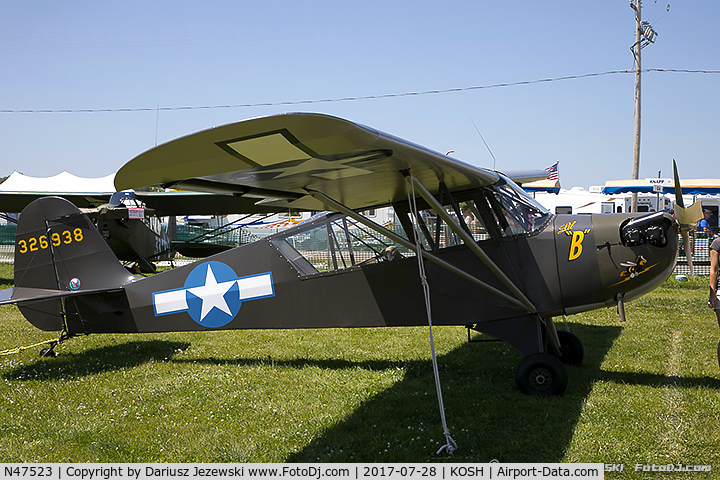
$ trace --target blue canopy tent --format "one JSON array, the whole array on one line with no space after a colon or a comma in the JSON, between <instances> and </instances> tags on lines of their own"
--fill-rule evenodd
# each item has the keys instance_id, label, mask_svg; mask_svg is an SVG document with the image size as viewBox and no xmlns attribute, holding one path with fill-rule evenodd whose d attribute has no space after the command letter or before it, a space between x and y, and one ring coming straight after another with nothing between
<instances>
[{"instance_id":1,"label":"blue canopy tent","mask_svg":"<svg viewBox=\"0 0 720 480\"><path fill-rule=\"evenodd\" d=\"M560 191L560 185L559 181L555 180L541 180L522 184L522 188L527 192L546 192L558 194Z\"/></svg>"},{"instance_id":2,"label":"blue canopy tent","mask_svg":"<svg viewBox=\"0 0 720 480\"><path fill-rule=\"evenodd\" d=\"M632 193L659 193L654 189L656 185L661 185L663 194L675 194L674 180L670 179L663 179L651 178L642 180L619 180L607 181L602 191L605 194ZM720 179L689 179L687 180L681 180L681 188L683 195L716 195L720 194Z\"/></svg>"}]
</instances>

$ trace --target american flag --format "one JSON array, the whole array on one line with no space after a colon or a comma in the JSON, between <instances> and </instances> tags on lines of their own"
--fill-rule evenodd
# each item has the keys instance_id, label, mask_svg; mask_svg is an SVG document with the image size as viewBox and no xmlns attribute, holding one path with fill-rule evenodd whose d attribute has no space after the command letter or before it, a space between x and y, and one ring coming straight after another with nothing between
<instances>
[{"instance_id":1,"label":"american flag","mask_svg":"<svg viewBox=\"0 0 720 480\"><path fill-rule=\"evenodd\" d=\"M547 179L552 180L558 180L559 178L559 161L557 161L552 165L544 170L549 173Z\"/></svg>"}]
</instances>

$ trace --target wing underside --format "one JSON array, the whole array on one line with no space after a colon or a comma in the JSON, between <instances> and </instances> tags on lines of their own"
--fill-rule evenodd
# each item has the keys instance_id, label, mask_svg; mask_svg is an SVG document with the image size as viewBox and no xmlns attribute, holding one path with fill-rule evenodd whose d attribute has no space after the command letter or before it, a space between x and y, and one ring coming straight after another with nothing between
<instances>
[{"instance_id":1,"label":"wing underside","mask_svg":"<svg viewBox=\"0 0 720 480\"><path fill-rule=\"evenodd\" d=\"M120 190L150 185L161 185L184 189L226 194L253 200L255 205L303 210L325 210L325 205L309 195L308 191L318 191L355 210L387 205L407 198L403 172L408 172L437 193L441 181L451 192L469 190L494 183L498 178L497 173L457 161L439 153L364 126L338 118L319 114L295 113L252 119L207 130L174 140L145 152L124 165L116 174L115 185Z\"/></svg>"}]
</instances>

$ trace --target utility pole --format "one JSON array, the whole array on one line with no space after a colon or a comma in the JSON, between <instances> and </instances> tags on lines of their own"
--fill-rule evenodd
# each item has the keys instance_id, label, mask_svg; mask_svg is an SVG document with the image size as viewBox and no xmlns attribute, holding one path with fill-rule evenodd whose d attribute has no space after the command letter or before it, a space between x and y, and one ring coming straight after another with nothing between
<instances>
[{"instance_id":1,"label":"utility pole","mask_svg":"<svg viewBox=\"0 0 720 480\"><path fill-rule=\"evenodd\" d=\"M635 60L635 100L634 109L635 115L633 160L632 179L636 181L639 177L640 147L641 117L641 49L653 42L657 34L647 22L642 22L641 15L641 4L642 0L630 0L630 7L635 11L636 23L636 43L631 47ZM631 200L631 212L637 212L637 193L633 192Z\"/></svg>"},{"instance_id":2,"label":"utility pole","mask_svg":"<svg viewBox=\"0 0 720 480\"><path fill-rule=\"evenodd\" d=\"M633 45L635 61L635 81L634 104L634 139L633 158L632 179L636 181L639 177L640 145L641 121L641 22L641 0L636 0L635 3L631 2L630 5L635 11L636 15L636 43ZM637 192L633 192L631 199L631 212L637 212Z\"/></svg>"}]
</instances>

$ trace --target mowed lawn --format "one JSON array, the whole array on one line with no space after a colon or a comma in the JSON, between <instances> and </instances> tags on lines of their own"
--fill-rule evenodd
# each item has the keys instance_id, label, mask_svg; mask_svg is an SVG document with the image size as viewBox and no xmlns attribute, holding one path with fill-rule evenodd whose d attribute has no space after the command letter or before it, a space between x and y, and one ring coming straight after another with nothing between
<instances>
[{"instance_id":1,"label":"mowed lawn","mask_svg":"<svg viewBox=\"0 0 720 480\"><path fill-rule=\"evenodd\" d=\"M592 462L625 464L623 478L634 478L634 464L712 465L714 472L698 474L707 479L720 472L720 371L717 358L718 327L713 313L706 305L707 277L681 284L671 279L653 293L626 305L628 322L621 324L613 307L567 318L570 328L582 339L587 353L583 366L568 366L569 384L566 394L551 398L526 396L517 390L513 374L522 356L503 343L469 343L463 328L435 328L435 334L448 426L460 449L451 458L435 453L444 443L431 366L427 328L248 331L90 336L73 338L58 347L56 358L38 358L39 346L0 358L0 462L415 462L438 461L483 462ZM54 333L39 331L27 323L15 306L0 306L0 350L51 339ZM1 265L0 286L12 286L12 265Z\"/></svg>"}]
</instances>

